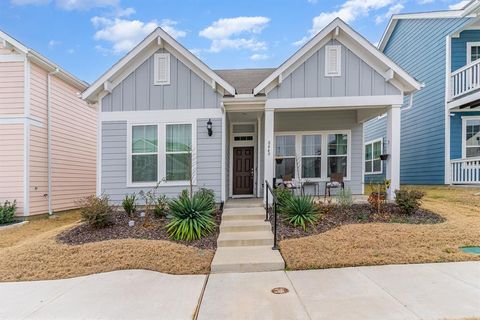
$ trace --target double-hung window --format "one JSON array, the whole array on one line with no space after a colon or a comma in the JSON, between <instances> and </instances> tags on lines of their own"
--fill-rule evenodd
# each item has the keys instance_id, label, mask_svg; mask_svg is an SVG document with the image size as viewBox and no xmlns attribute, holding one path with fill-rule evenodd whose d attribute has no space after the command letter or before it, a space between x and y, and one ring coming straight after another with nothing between
<instances>
[{"instance_id":1,"label":"double-hung window","mask_svg":"<svg viewBox=\"0 0 480 320\"><path fill-rule=\"evenodd\" d=\"M327 176L330 177L332 173L342 173L345 178L347 176L348 146L348 134L328 134L327 159Z\"/></svg>"},{"instance_id":2,"label":"double-hung window","mask_svg":"<svg viewBox=\"0 0 480 320\"><path fill-rule=\"evenodd\" d=\"M157 125L134 125L132 129L131 152L132 156L131 161L131 180L133 183L144 182L156 182L158 179L158 129Z\"/></svg>"},{"instance_id":3,"label":"double-hung window","mask_svg":"<svg viewBox=\"0 0 480 320\"><path fill-rule=\"evenodd\" d=\"M469 64L479 59L480 59L480 42L468 42L467 45L467 64Z\"/></svg>"},{"instance_id":4,"label":"double-hung window","mask_svg":"<svg viewBox=\"0 0 480 320\"><path fill-rule=\"evenodd\" d=\"M382 173L382 162L380 158L382 151L382 139L365 144L365 174L377 174Z\"/></svg>"},{"instance_id":5,"label":"double-hung window","mask_svg":"<svg viewBox=\"0 0 480 320\"><path fill-rule=\"evenodd\" d=\"M464 119L464 131L465 133L464 142L465 149L464 153L466 158L480 157L480 117L472 119Z\"/></svg>"},{"instance_id":6,"label":"double-hung window","mask_svg":"<svg viewBox=\"0 0 480 320\"><path fill-rule=\"evenodd\" d=\"M296 162L295 149L295 135L280 135L276 137L276 141L275 145L276 149L276 178L285 180L289 180L295 177L295 166Z\"/></svg>"},{"instance_id":7,"label":"double-hung window","mask_svg":"<svg viewBox=\"0 0 480 320\"><path fill-rule=\"evenodd\" d=\"M191 124L166 124L166 181L185 181L190 180L192 171L192 128Z\"/></svg>"},{"instance_id":8,"label":"double-hung window","mask_svg":"<svg viewBox=\"0 0 480 320\"><path fill-rule=\"evenodd\" d=\"M321 178L321 174L322 140L322 135L302 135L302 178Z\"/></svg>"}]
</instances>

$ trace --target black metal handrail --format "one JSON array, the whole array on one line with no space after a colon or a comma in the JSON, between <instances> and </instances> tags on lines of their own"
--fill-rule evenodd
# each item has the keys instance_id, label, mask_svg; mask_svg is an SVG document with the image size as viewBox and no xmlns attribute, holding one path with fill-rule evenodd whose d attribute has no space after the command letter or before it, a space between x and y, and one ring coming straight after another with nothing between
<instances>
[{"instance_id":1,"label":"black metal handrail","mask_svg":"<svg viewBox=\"0 0 480 320\"><path fill-rule=\"evenodd\" d=\"M278 200L274 192L273 188L272 188L267 180L265 180L266 192L265 191L266 197L266 216L265 221L269 221L269 192L272 196L272 211L274 220L273 225L274 243L272 249L273 250L278 250L277 241L277 208Z\"/></svg>"}]
</instances>

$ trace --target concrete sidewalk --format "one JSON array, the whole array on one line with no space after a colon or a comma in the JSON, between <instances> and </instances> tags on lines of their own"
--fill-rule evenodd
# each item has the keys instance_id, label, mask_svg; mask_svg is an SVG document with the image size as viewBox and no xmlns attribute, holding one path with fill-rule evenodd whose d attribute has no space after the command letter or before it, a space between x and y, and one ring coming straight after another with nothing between
<instances>
[{"instance_id":1,"label":"concrete sidewalk","mask_svg":"<svg viewBox=\"0 0 480 320\"><path fill-rule=\"evenodd\" d=\"M461 319L471 317L480 317L480 262L463 262L435 264L382 266L284 272L212 274L208 280L200 307L198 319L383 319ZM192 319L202 292L206 276L175 276L140 270L118 271L66 280L8 283L0 283L0 319ZM289 293L276 295L270 291L276 287L288 288Z\"/></svg>"}]
</instances>

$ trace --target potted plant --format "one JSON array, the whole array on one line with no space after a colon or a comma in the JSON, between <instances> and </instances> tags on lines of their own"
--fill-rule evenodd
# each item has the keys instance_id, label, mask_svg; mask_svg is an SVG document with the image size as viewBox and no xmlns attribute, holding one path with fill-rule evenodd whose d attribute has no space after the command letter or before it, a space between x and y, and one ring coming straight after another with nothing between
<instances>
[{"instance_id":1,"label":"potted plant","mask_svg":"<svg viewBox=\"0 0 480 320\"><path fill-rule=\"evenodd\" d=\"M122 202L122 206L129 218L129 222L128 223L131 228L135 225L135 221L133 219L134 216L136 211L136 195L135 193L131 195L126 195L124 200Z\"/></svg>"}]
</instances>

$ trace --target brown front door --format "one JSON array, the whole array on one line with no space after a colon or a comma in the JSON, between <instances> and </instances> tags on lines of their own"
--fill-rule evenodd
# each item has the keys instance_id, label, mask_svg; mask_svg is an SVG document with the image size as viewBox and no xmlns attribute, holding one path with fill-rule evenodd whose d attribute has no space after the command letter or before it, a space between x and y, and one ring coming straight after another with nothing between
<instances>
[{"instance_id":1,"label":"brown front door","mask_svg":"<svg viewBox=\"0 0 480 320\"><path fill-rule=\"evenodd\" d=\"M252 195L253 193L254 155L254 147L234 147L233 150L233 195Z\"/></svg>"}]
</instances>

